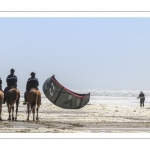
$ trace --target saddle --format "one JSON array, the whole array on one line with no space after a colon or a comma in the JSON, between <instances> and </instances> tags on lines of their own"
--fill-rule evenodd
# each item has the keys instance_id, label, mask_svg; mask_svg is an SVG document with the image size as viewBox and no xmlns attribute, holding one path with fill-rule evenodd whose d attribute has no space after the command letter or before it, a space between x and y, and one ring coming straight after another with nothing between
<instances>
[{"instance_id":1,"label":"saddle","mask_svg":"<svg viewBox=\"0 0 150 150\"><path fill-rule=\"evenodd\" d=\"M13 88L17 88L15 86L11 86L10 85L9 90Z\"/></svg>"},{"instance_id":2,"label":"saddle","mask_svg":"<svg viewBox=\"0 0 150 150\"><path fill-rule=\"evenodd\" d=\"M5 94L6 96L8 92L8 91L14 88L16 89L16 87L15 86L12 86L8 87L8 88Z\"/></svg>"}]
</instances>

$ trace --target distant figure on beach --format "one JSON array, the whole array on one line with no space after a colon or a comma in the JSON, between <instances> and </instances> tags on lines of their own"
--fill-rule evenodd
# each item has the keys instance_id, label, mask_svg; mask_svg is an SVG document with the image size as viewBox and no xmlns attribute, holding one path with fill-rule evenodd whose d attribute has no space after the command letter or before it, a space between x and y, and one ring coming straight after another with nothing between
<instances>
[{"instance_id":1,"label":"distant figure on beach","mask_svg":"<svg viewBox=\"0 0 150 150\"><path fill-rule=\"evenodd\" d=\"M29 91L33 88L39 90L38 88L39 84L38 80L39 79L35 78L35 73L33 72L31 72L30 76L31 74L31 78L28 79L26 86L26 90L24 94L24 96L25 102L23 104L25 105L27 101L27 95Z\"/></svg>"},{"instance_id":2,"label":"distant figure on beach","mask_svg":"<svg viewBox=\"0 0 150 150\"><path fill-rule=\"evenodd\" d=\"M14 75L15 70L13 69L10 70L10 75L8 75L6 79L7 85L7 86L4 90L4 99L3 104L5 104L6 99L5 99L7 91L13 87L17 88L17 77L18 76Z\"/></svg>"},{"instance_id":3,"label":"distant figure on beach","mask_svg":"<svg viewBox=\"0 0 150 150\"><path fill-rule=\"evenodd\" d=\"M141 91L138 98L140 98L140 107L142 107L142 104L144 108L145 97L144 93Z\"/></svg>"},{"instance_id":4,"label":"distant figure on beach","mask_svg":"<svg viewBox=\"0 0 150 150\"><path fill-rule=\"evenodd\" d=\"M3 93L2 86L2 81L0 77L0 89Z\"/></svg>"}]
</instances>

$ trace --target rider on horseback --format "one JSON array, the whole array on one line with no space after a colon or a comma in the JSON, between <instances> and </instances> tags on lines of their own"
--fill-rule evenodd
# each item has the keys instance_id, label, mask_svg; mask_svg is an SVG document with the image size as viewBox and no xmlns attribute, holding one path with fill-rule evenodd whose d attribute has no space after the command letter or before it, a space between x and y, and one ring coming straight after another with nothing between
<instances>
[{"instance_id":1,"label":"rider on horseback","mask_svg":"<svg viewBox=\"0 0 150 150\"><path fill-rule=\"evenodd\" d=\"M37 78L35 78L35 73L33 72L31 72L30 76L31 74L31 78L28 79L26 86L26 93L25 91L24 96L25 102L23 104L25 105L27 101L27 97L26 99L27 95L27 93L33 88L37 89L38 90L39 83Z\"/></svg>"},{"instance_id":2,"label":"rider on horseback","mask_svg":"<svg viewBox=\"0 0 150 150\"><path fill-rule=\"evenodd\" d=\"M13 69L10 70L10 75L8 75L6 79L7 85L7 86L4 90L4 100L3 104L5 104L6 99L6 95L7 91L13 87L17 88L17 77L18 76L14 75L15 70Z\"/></svg>"}]
</instances>

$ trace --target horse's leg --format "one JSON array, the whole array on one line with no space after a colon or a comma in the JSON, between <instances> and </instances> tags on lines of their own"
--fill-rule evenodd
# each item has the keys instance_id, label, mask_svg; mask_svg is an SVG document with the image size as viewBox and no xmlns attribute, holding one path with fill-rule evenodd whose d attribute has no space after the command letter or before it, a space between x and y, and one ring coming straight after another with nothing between
<instances>
[{"instance_id":1,"label":"horse's leg","mask_svg":"<svg viewBox=\"0 0 150 150\"><path fill-rule=\"evenodd\" d=\"M7 104L9 116L8 120L11 120L11 115L10 117L11 112L11 108L10 108L9 104Z\"/></svg>"},{"instance_id":2,"label":"horse's leg","mask_svg":"<svg viewBox=\"0 0 150 150\"><path fill-rule=\"evenodd\" d=\"M17 101L16 102L16 115L15 120L17 120L17 116L19 103L20 99L20 92L19 92Z\"/></svg>"},{"instance_id":3,"label":"horse's leg","mask_svg":"<svg viewBox=\"0 0 150 150\"><path fill-rule=\"evenodd\" d=\"M2 109L2 106L0 106L0 121L2 121L1 113Z\"/></svg>"},{"instance_id":4,"label":"horse's leg","mask_svg":"<svg viewBox=\"0 0 150 150\"><path fill-rule=\"evenodd\" d=\"M35 106L33 109L33 121L35 121Z\"/></svg>"},{"instance_id":5,"label":"horse's leg","mask_svg":"<svg viewBox=\"0 0 150 150\"><path fill-rule=\"evenodd\" d=\"M17 119L18 107L19 103L17 100L16 105L16 111L15 122Z\"/></svg>"},{"instance_id":6,"label":"horse's leg","mask_svg":"<svg viewBox=\"0 0 150 150\"><path fill-rule=\"evenodd\" d=\"M37 113L36 120L40 119L38 117L38 111L41 104L41 94L39 92L37 103L37 108L36 109Z\"/></svg>"},{"instance_id":7,"label":"horse's leg","mask_svg":"<svg viewBox=\"0 0 150 150\"><path fill-rule=\"evenodd\" d=\"M38 112L39 106L37 106L36 111L37 113L36 120L38 120Z\"/></svg>"},{"instance_id":8,"label":"horse's leg","mask_svg":"<svg viewBox=\"0 0 150 150\"><path fill-rule=\"evenodd\" d=\"M14 106L12 106L12 120L14 120Z\"/></svg>"},{"instance_id":9,"label":"horse's leg","mask_svg":"<svg viewBox=\"0 0 150 150\"><path fill-rule=\"evenodd\" d=\"M29 120L29 112L30 114L29 109L29 104L27 104L27 109L28 113L27 120Z\"/></svg>"}]
</instances>

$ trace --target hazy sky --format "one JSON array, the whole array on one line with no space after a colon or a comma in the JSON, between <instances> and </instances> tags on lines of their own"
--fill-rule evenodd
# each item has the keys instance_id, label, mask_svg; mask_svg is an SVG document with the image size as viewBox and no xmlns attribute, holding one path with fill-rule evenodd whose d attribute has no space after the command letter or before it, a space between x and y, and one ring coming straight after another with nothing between
<instances>
[{"instance_id":1,"label":"hazy sky","mask_svg":"<svg viewBox=\"0 0 150 150\"><path fill-rule=\"evenodd\" d=\"M6 85L6 78L12 67L16 70L15 74L18 78L18 89L25 89L27 79L29 78L32 71L36 72L36 76L39 80L40 86L41 89L45 80L53 74L59 82L69 89L150 89L150 18L0 18L0 76L3 81L3 89Z\"/></svg>"}]
</instances>

